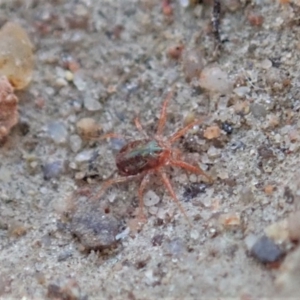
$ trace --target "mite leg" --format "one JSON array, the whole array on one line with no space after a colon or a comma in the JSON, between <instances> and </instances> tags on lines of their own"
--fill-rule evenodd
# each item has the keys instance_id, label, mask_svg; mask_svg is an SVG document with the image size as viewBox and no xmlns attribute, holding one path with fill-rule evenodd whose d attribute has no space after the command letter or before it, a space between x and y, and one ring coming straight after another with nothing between
<instances>
[{"instance_id":1,"label":"mite leg","mask_svg":"<svg viewBox=\"0 0 300 300\"><path fill-rule=\"evenodd\" d=\"M199 119L201 120L197 120L189 124L183 128L179 130L173 134L172 135L168 140L171 144L175 142L176 140L182 136L189 130L194 126L197 125L201 124L203 121L203 119Z\"/></svg>"},{"instance_id":2,"label":"mite leg","mask_svg":"<svg viewBox=\"0 0 300 300\"><path fill-rule=\"evenodd\" d=\"M136 117L134 121L135 123L136 128L138 129L141 134L145 137L149 137L148 136L142 127L142 126L138 117Z\"/></svg>"},{"instance_id":3,"label":"mite leg","mask_svg":"<svg viewBox=\"0 0 300 300\"><path fill-rule=\"evenodd\" d=\"M90 198L93 201L99 199L105 192L109 187L115 184L124 182L137 178L137 176L135 175L131 175L133 176L120 177L112 179L106 180L108 181L103 182L101 189L96 193L96 195Z\"/></svg>"},{"instance_id":4,"label":"mite leg","mask_svg":"<svg viewBox=\"0 0 300 300\"><path fill-rule=\"evenodd\" d=\"M144 204L143 197L144 191L146 187L149 182L150 174L148 174L150 173L146 174L142 180L138 191L139 203L139 219L142 221L146 221L147 218L146 217L144 213Z\"/></svg>"},{"instance_id":5,"label":"mite leg","mask_svg":"<svg viewBox=\"0 0 300 300\"><path fill-rule=\"evenodd\" d=\"M208 175L200 168L196 166L194 166L183 161L179 160L171 160L170 163L171 166L179 167L187 170L196 174L205 176L209 181L211 184L213 181L213 179Z\"/></svg>"},{"instance_id":6,"label":"mite leg","mask_svg":"<svg viewBox=\"0 0 300 300\"><path fill-rule=\"evenodd\" d=\"M191 223L185 211L177 197L173 189L168 177L167 176L165 172L161 171L160 170L160 174L162 178L163 182L171 196L179 208L181 212L182 212L191 227Z\"/></svg>"},{"instance_id":7,"label":"mite leg","mask_svg":"<svg viewBox=\"0 0 300 300\"><path fill-rule=\"evenodd\" d=\"M166 109L169 102L173 95L173 91L174 90L170 91L166 97L166 98L163 103L163 105L161 111L160 117L156 134L159 136L161 135L165 125L166 121Z\"/></svg>"}]
</instances>

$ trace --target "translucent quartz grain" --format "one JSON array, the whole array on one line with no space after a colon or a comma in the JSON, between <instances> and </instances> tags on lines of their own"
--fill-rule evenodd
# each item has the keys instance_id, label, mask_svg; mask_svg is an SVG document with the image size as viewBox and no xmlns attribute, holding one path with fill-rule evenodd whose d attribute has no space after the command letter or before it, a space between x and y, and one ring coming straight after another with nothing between
<instances>
[{"instance_id":1,"label":"translucent quartz grain","mask_svg":"<svg viewBox=\"0 0 300 300\"><path fill-rule=\"evenodd\" d=\"M33 59L33 47L25 30L16 23L8 22L1 28L0 33L0 75L6 76L12 85L16 89L22 89L28 85L32 78L34 60Z\"/></svg>"}]
</instances>

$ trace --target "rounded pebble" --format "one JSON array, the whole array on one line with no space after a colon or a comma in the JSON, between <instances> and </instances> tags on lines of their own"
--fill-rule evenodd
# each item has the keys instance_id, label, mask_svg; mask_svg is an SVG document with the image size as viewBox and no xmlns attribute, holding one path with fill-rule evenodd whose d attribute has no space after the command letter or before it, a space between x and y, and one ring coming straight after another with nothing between
<instances>
[{"instance_id":1,"label":"rounded pebble","mask_svg":"<svg viewBox=\"0 0 300 300\"><path fill-rule=\"evenodd\" d=\"M90 118L81 118L76 124L77 132L81 137L86 138L96 138L100 136L102 128L101 127L94 119Z\"/></svg>"},{"instance_id":2,"label":"rounded pebble","mask_svg":"<svg viewBox=\"0 0 300 300\"><path fill-rule=\"evenodd\" d=\"M146 192L144 196L144 205L147 206L153 206L159 203L160 199L159 197L154 191L150 190Z\"/></svg>"},{"instance_id":3,"label":"rounded pebble","mask_svg":"<svg viewBox=\"0 0 300 300\"><path fill-rule=\"evenodd\" d=\"M44 165L42 169L43 169L43 176L45 180L48 180L52 178L57 178L64 170L64 165L62 161L56 161L54 162L48 163Z\"/></svg>"},{"instance_id":4,"label":"rounded pebble","mask_svg":"<svg viewBox=\"0 0 300 300\"><path fill-rule=\"evenodd\" d=\"M51 122L48 126L48 133L49 135L56 144L61 144L66 143L68 135L68 132L66 127L62 122L58 121L53 121L55 122Z\"/></svg>"},{"instance_id":5,"label":"rounded pebble","mask_svg":"<svg viewBox=\"0 0 300 300\"><path fill-rule=\"evenodd\" d=\"M265 118L267 114L267 111L265 107L261 104L257 103L254 103L250 105L250 110L255 118L259 119L261 118Z\"/></svg>"},{"instance_id":6,"label":"rounded pebble","mask_svg":"<svg viewBox=\"0 0 300 300\"><path fill-rule=\"evenodd\" d=\"M17 24L12 22L8 22L1 28L0 33L0 75L6 76L15 89L22 89L28 85L32 78L34 60L33 57L33 47L25 30Z\"/></svg>"},{"instance_id":7,"label":"rounded pebble","mask_svg":"<svg viewBox=\"0 0 300 300\"><path fill-rule=\"evenodd\" d=\"M250 93L250 91L251 91L249 87L245 86L242 86L235 88L233 91L235 94L241 98L245 97L246 95Z\"/></svg>"},{"instance_id":8,"label":"rounded pebble","mask_svg":"<svg viewBox=\"0 0 300 300\"><path fill-rule=\"evenodd\" d=\"M92 149L86 149L88 150L84 150L76 155L75 159L74 159L76 163L79 163L86 162L92 159L93 156L95 151Z\"/></svg>"},{"instance_id":9,"label":"rounded pebble","mask_svg":"<svg viewBox=\"0 0 300 300\"><path fill-rule=\"evenodd\" d=\"M185 75L186 81L190 81L194 78L199 77L201 72L205 66L205 62L204 57L200 50L195 48L195 49L188 50L184 51L183 56L182 63L183 67L183 71Z\"/></svg>"},{"instance_id":10,"label":"rounded pebble","mask_svg":"<svg viewBox=\"0 0 300 300\"><path fill-rule=\"evenodd\" d=\"M233 84L226 73L218 67L214 66L216 67L205 67L201 73L199 81L200 86L205 89L211 92L215 92L225 94L230 94L233 88Z\"/></svg>"},{"instance_id":11,"label":"rounded pebble","mask_svg":"<svg viewBox=\"0 0 300 300\"><path fill-rule=\"evenodd\" d=\"M72 151L76 153L77 152L81 149L82 145L82 141L80 137L81 136L75 135L71 135L70 138L70 147Z\"/></svg>"},{"instance_id":12,"label":"rounded pebble","mask_svg":"<svg viewBox=\"0 0 300 300\"><path fill-rule=\"evenodd\" d=\"M102 106L96 97L91 93L87 91L84 98L83 103L84 103L84 107L89 111L97 111L101 109L102 107Z\"/></svg>"},{"instance_id":13,"label":"rounded pebble","mask_svg":"<svg viewBox=\"0 0 300 300\"><path fill-rule=\"evenodd\" d=\"M212 159L216 158L221 156L221 150L214 147L215 146L210 146L210 147L207 152L208 157Z\"/></svg>"},{"instance_id":14,"label":"rounded pebble","mask_svg":"<svg viewBox=\"0 0 300 300\"><path fill-rule=\"evenodd\" d=\"M70 229L73 234L79 238L80 243L84 246L86 250L99 250L111 247L117 242L116 237L119 232L119 223L112 215L106 214L102 214L101 212L97 211L90 210L86 211L83 210L76 214L72 219Z\"/></svg>"},{"instance_id":15,"label":"rounded pebble","mask_svg":"<svg viewBox=\"0 0 300 300\"><path fill-rule=\"evenodd\" d=\"M215 125L213 126L207 127L204 132L203 136L207 139L209 140L211 139L215 139L219 137L221 133L221 131L219 127L220 126Z\"/></svg>"},{"instance_id":16,"label":"rounded pebble","mask_svg":"<svg viewBox=\"0 0 300 300\"><path fill-rule=\"evenodd\" d=\"M223 131L224 131L228 134L232 134L233 130L233 129L232 125L228 124L230 123L224 122L221 127Z\"/></svg>"},{"instance_id":17,"label":"rounded pebble","mask_svg":"<svg viewBox=\"0 0 300 300\"><path fill-rule=\"evenodd\" d=\"M270 239L266 236L261 236L263 237L259 238L253 246L250 252L257 259L261 262L264 263L271 263L279 261L283 256L284 254L283 250Z\"/></svg>"},{"instance_id":18,"label":"rounded pebble","mask_svg":"<svg viewBox=\"0 0 300 300\"><path fill-rule=\"evenodd\" d=\"M168 252L173 256L178 257L184 254L185 251L186 253L186 247L182 239L178 238L174 238L166 245L167 249Z\"/></svg>"}]
</instances>

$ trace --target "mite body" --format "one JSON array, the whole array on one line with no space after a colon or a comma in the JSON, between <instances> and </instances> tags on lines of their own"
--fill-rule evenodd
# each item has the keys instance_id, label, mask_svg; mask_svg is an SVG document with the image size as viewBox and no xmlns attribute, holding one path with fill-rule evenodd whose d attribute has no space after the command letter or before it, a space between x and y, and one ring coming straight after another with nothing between
<instances>
[{"instance_id":1,"label":"mite body","mask_svg":"<svg viewBox=\"0 0 300 300\"><path fill-rule=\"evenodd\" d=\"M212 179L204 171L197 166L192 165L181 159L181 153L179 149L171 146L190 129L202 121L197 120L177 131L169 137L164 137L162 134L166 121L166 110L168 103L174 92L170 92L167 96L163 104L156 133L153 137L148 136L143 129L141 124L138 118L135 119L135 125L145 138L140 140L131 141L122 148L116 156L116 166L120 177L108 180L103 183L101 189L92 199L99 199L103 194L111 185L132 180L140 179L140 185L138 190L139 204L139 216L140 220L146 220L143 210L143 195L152 174L158 174L171 196L178 206L181 211L188 220L187 216L173 189L165 169L166 166L179 167L199 175L205 176L212 183ZM117 136L113 133L102 136L102 139Z\"/></svg>"},{"instance_id":2,"label":"mite body","mask_svg":"<svg viewBox=\"0 0 300 300\"><path fill-rule=\"evenodd\" d=\"M170 150L156 140L146 139L131 142L124 146L116 156L116 165L118 169L120 175L124 176L140 174L142 172L151 170L163 164L167 165L171 153Z\"/></svg>"}]
</instances>

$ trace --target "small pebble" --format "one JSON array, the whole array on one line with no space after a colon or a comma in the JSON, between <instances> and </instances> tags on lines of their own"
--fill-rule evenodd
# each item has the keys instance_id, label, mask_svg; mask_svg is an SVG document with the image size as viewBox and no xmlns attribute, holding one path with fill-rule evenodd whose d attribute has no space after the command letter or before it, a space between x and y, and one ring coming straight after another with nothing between
<instances>
[{"instance_id":1,"label":"small pebble","mask_svg":"<svg viewBox=\"0 0 300 300\"><path fill-rule=\"evenodd\" d=\"M241 222L240 214L236 213L223 213L225 214L221 214L219 218L219 222L225 227L238 226L242 223Z\"/></svg>"},{"instance_id":2,"label":"small pebble","mask_svg":"<svg viewBox=\"0 0 300 300\"><path fill-rule=\"evenodd\" d=\"M221 129L227 133L228 134L232 134L233 130L232 124L231 126L229 123L225 122L223 123L222 124Z\"/></svg>"},{"instance_id":3,"label":"small pebble","mask_svg":"<svg viewBox=\"0 0 300 300\"><path fill-rule=\"evenodd\" d=\"M193 49L184 51L182 57L183 72L184 72L186 80L189 82L194 78L198 78L200 75L206 63L203 55L199 49L195 48Z\"/></svg>"},{"instance_id":4,"label":"small pebble","mask_svg":"<svg viewBox=\"0 0 300 300\"><path fill-rule=\"evenodd\" d=\"M279 261L284 255L284 252L282 251L278 245L277 245L270 239L266 236L262 236L262 237L258 239L251 249L251 254L262 263L271 263Z\"/></svg>"},{"instance_id":5,"label":"small pebble","mask_svg":"<svg viewBox=\"0 0 300 300\"><path fill-rule=\"evenodd\" d=\"M75 159L74 159L76 163L81 163L86 162L92 159L93 155L94 157L95 150L91 149L87 149L89 150L84 150L76 155Z\"/></svg>"},{"instance_id":6,"label":"small pebble","mask_svg":"<svg viewBox=\"0 0 300 300\"><path fill-rule=\"evenodd\" d=\"M238 101L234 106L235 113L239 115L244 116L250 113L250 106L248 102L249 101Z\"/></svg>"},{"instance_id":7,"label":"small pebble","mask_svg":"<svg viewBox=\"0 0 300 300\"><path fill-rule=\"evenodd\" d=\"M167 54L171 59L178 60L181 58L184 47L184 46L180 44L181 45L179 45L169 48Z\"/></svg>"},{"instance_id":8,"label":"small pebble","mask_svg":"<svg viewBox=\"0 0 300 300\"><path fill-rule=\"evenodd\" d=\"M76 135L71 135L70 138L70 147L73 152L76 153L82 148L82 138L81 140L80 136Z\"/></svg>"},{"instance_id":9,"label":"small pebble","mask_svg":"<svg viewBox=\"0 0 300 300\"><path fill-rule=\"evenodd\" d=\"M288 223L286 219L284 219L284 220L276 222L272 224L265 228L265 230L264 230L267 237L269 238L277 244L281 244L288 241L289 240Z\"/></svg>"},{"instance_id":10,"label":"small pebble","mask_svg":"<svg viewBox=\"0 0 300 300\"><path fill-rule=\"evenodd\" d=\"M248 86L242 86L235 88L233 91L235 94L241 98L243 98L248 94L249 94L251 90L250 89Z\"/></svg>"},{"instance_id":11,"label":"small pebble","mask_svg":"<svg viewBox=\"0 0 300 300\"><path fill-rule=\"evenodd\" d=\"M59 88L64 87L68 85L68 82L63 78L57 78L55 82L56 86Z\"/></svg>"},{"instance_id":12,"label":"small pebble","mask_svg":"<svg viewBox=\"0 0 300 300\"><path fill-rule=\"evenodd\" d=\"M205 89L211 92L215 92L223 94L230 94L233 88L233 84L231 80L229 78L227 74L218 67L205 67L201 73L199 81L200 86Z\"/></svg>"},{"instance_id":13,"label":"small pebble","mask_svg":"<svg viewBox=\"0 0 300 300\"><path fill-rule=\"evenodd\" d=\"M188 0L179 0L180 4L183 8L187 8L190 4L190 1Z\"/></svg>"},{"instance_id":14,"label":"small pebble","mask_svg":"<svg viewBox=\"0 0 300 300\"><path fill-rule=\"evenodd\" d=\"M264 17L258 13L256 12L250 12L247 17L248 21L249 21L250 25L258 27L262 26L262 25L264 21Z\"/></svg>"},{"instance_id":15,"label":"small pebble","mask_svg":"<svg viewBox=\"0 0 300 300\"><path fill-rule=\"evenodd\" d=\"M244 240L245 244L246 247L248 251L252 251L251 250L257 241L258 241L259 237L253 234L250 234L246 236Z\"/></svg>"},{"instance_id":16,"label":"small pebble","mask_svg":"<svg viewBox=\"0 0 300 300\"><path fill-rule=\"evenodd\" d=\"M190 233L191 240L192 239L197 240L199 239L199 232L197 231L198 230L192 229Z\"/></svg>"},{"instance_id":17,"label":"small pebble","mask_svg":"<svg viewBox=\"0 0 300 300\"><path fill-rule=\"evenodd\" d=\"M241 8L242 3L238 0L223 0L224 4L224 5L229 11L234 12Z\"/></svg>"},{"instance_id":18,"label":"small pebble","mask_svg":"<svg viewBox=\"0 0 300 300\"><path fill-rule=\"evenodd\" d=\"M49 124L47 130L49 135L53 141L57 144L62 144L66 143L68 135L68 131L64 123L63 123L59 121L54 121Z\"/></svg>"},{"instance_id":19,"label":"small pebble","mask_svg":"<svg viewBox=\"0 0 300 300\"><path fill-rule=\"evenodd\" d=\"M75 215L72 219L70 229L73 234L79 238L81 244L85 247L85 250L99 250L111 247L117 242L116 237L119 233L119 229L120 223L111 215L107 214L103 214L96 210L88 210L86 211L82 210L75 214Z\"/></svg>"},{"instance_id":20,"label":"small pebble","mask_svg":"<svg viewBox=\"0 0 300 300\"><path fill-rule=\"evenodd\" d=\"M59 176L64 170L64 163L61 161L57 161L49 163L48 163L43 166L42 168L43 172L43 176L45 180L50 180L50 179L59 177Z\"/></svg>"},{"instance_id":21,"label":"small pebble","mask_svg":"<svg viewBox=\"0 0 300 300\"><path fill-rule=\"evenodd\" d=\"M153 206L159 203L160 202L160 198L159 197L154 191L150 190L149 190L145 193L144 198L144 205L150 207L148 206Z\"/></svg>"},{"instance_id":22,"label":"small pebble","mask_svg":"<svg viewBox=\"0 0 300 300\"><path fill-rule=\"evenodd\" d=\"M69 258L72 257L72 251L68 250L66 251L65 251L59 254L57 260L59 262L65 261Z\"/></svg>"},{"instance_id":23,"label":"small pebble","mask_svg":"<svg viewBox=\"0 0 300 300\"><path fill-rule=\"evenodd\" d=\"M208 157L211 158L211 159L220 157L221 153L221 149L218 149L213 146L210 146L210 147L207 152Z\"/></svg>"},{"instance_id":24,"label":"small pebble","mask_svg":"<svg viewBox=\"0 0 300 300\"><path fill-rule=\"evenodd\" d=\"M264 59L261 63L262 64L260 64L262 68L266 70L271 68L272 66L272 61L268 59Z\"/></svg>"},{"instance_id":25,"label":"small pebble","mask_svg":"<svg viewBox=\"0 0 300 300\"><path fill-rule=\"evenodd\" d=\"M16 23L8 22L1 28L0 33L0 75L6 76L15 89L22 89L26 87L30 82L32 78L34 61L33 54L33 47L26 32L21 26Z\"/></svg>"},{"instance_id":26,"label":"small pebble","mask_svg":"<svg viewBox=\"0 0 300 300\"><path fill-rule=\"evenodd\" d=\"M83 103L84 103L84 107L89 111L97 111L101 109L102 107L102 106L96 97L90 92L86 92L84 96Z\"/></svg>"},{"instance_id":27,"label":"small pebble","mask_svg":"<svg viewBox=\"0 0 300 300\"><path fill-rule=\"evenodd\" d=\"M276 187L272 185L268 184L270 185L266 185L264 188L264 190L265 194L270 196L271 195L272 195Z\"/></svg>"},{"instance_id":28,"label":"small pebble","mask_svg":"<svg viewBox=\"0 0 300 300\"><path fill-rule=\"evenodd\" d=\"M207 139L209 140L212 139L216 139L216 138L220 137L221 131L219 127L220 126L215 125L213 126L207 127L204 132L203 136Z\"/></svg>"},{"instance_id":29,"label":"small pebble","mask_svg":"<svg viewBox=\"0 0 300 300\"><path fill-rule=\"evenodd\" d=\"M262 145L257 148L258 155L264 159L268 160L269 159L274 158L275 156L272 149L271 149L269 145Z\"/></svg>"},{"instance_id":30,"label":"small pebble","mask_svg":"<svg viewBox=\"0 0 300 300\"><path fill-rule=\"evenodd\" d=\"M267 114L267 111L265 107L261 104L257 103L254 103L250 105L250 110L255 118L259 119L261 118L265 118Z\"/></svg>"},{"instance_id":31,"label":"small pebble","mask_svg":"<svg viewBox=\"0 0 300 300\"><path fill-rule=\"evenodd\" d=\"M28 227L26 226L22 223L18 221L11 221L11 223L9 225L8 231L9 235L13 236L14 237L20 237L24 235L28 232Z\"/></svg>"},{"instance_id":32,"label":"small pebble","mask_svg":"<svg viewBox=\"0 0 300 300\"><path fill-rule=\"evenodd\" d=\"M83 72L78 71L78 72L75 73L73 78L73 82L76 87L79 91L85 91L87 88L87 84L85 80L84 81L84 76Z\"/></svg>"},{"instance_id":33,"label":"small pebble","mask_svg":"<svg viewBox=\"0 0 300 300\"><path fill-rule=\"evenodd\" d=\"M167 250L170 254L171 255L177 257L182 256L186 251L186 247L182 239L178 238L174 238L165 246L167 246Z\"/></svg>"},{"instance_id":34,"label":"small pebble","mask_svg":"<svg viewBox=\"0 0 300 300\"><path fill-rule=\"evenodd\" d=\"M65 79L69 82L73 81L74 77L74 74L72 72L68 71L66 71L64 75L65 75Z\"/></svg>"},{"instance_id":35,"label":"small pebble","mask_svg":"<svg viewBox=\"0 0 300 300\"><path fill-rule=\"evenodd\" d=\"M94 119L90 118L81 118L76 124L77 132L81 137L86 138L96 138L100 136L101 134L102 128Z\"/></svg>"},{"instance_id":36,"label":"small pebble","mask_svg":"<svg viewBox=\"0 0 300 300\"><path fill-rule=\"evenodd\" d=\"M130 228L128 227L126 227L125 230L124 230L120 233L116 235L115 240L116 238L116 241L124 239L128 236L130 232Z\"/></svg>"},{"instance_id":37,"label":"small pebble","mask_svg":"<svg viewBox=\"0 0 300 300\"><path fill-rule=\"evenodd\" d=\"M290 240L295 242L299 242L300 240L300 211L296 211L296 212L290 214L288 218L288 224L287 222L288 227L287 227Z\"/></svg>"},{"instance_id":38,"label":"small pebble","mask_svg":"<svg viewBox=\"0 0 300 300\"><path fill-rule=\"evenodd\" d=\"M295 300L299 298L300 290L299 280L300 276L300 247L298 247L288 255L280 267L279 272L276 272L276 277L275 284L273 293L273 297L270 297L270 299L291 299L289 300L295 299Z\"/></svg>"},{"instance_id":39,"label":"small pebble","mask_svg":"<svg viewBox=\"0 0 300 300\"><path fill-rule=\"evenodd\" d=\"M110 145L111 149L117 151L121 150L122 147L125 146L126 142L124 139L120 138L111 138L109 144L110 142Z\"/></svg>"}]
</instances>

